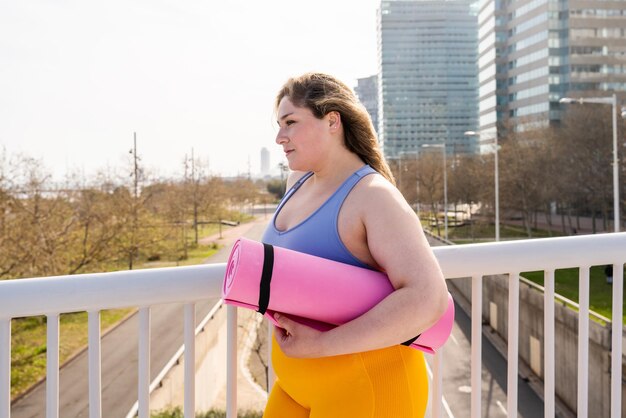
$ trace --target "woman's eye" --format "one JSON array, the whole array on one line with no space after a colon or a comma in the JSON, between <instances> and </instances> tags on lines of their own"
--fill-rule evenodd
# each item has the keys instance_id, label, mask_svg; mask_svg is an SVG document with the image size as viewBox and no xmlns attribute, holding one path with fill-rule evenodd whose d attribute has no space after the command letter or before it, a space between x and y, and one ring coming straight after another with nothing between
<instances>
[{"instance_id":1,"label":"woman's eye","mask_svg":"<svg viewBox=\"0 0 626 418\"><path fill-rule=\"evenodd\" d=\"M286 123L286 125L291 125L296 122L292 120L287 120Z\"/></svg>"}]
</instances>

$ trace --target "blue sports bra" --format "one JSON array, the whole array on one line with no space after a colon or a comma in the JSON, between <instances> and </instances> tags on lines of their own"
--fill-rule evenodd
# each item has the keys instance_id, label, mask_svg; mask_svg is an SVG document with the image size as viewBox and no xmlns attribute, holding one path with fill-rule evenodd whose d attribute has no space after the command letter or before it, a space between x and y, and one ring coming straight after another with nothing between
<instances>
[{"instance_id":1,"label":"blue sports bra","mask_svg":"<svg viewBox=\"0 0 626 418\"><path fill-rule=\"evenodd\" d=\"M296 182L290 190L285 194L263 236L262 242L273 245L365 268L371 268L356 258L345 246L340 238L338 230L338 218L339 212L345 199L355 185L364 177L377 172L366 164L350 176L344 182L327 200L306 219L297 225L285 231L279 231L276 227L276 218L285 204L308 178L314 174L309 172Z\"/></svg>"}]
</instances>

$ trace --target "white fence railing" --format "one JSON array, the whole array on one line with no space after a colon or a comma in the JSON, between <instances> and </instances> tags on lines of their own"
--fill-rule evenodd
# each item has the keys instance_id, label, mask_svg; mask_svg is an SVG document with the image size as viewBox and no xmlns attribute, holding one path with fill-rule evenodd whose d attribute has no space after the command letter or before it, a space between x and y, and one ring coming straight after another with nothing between
<instances>
[{"instance_id":1,"label":"white fence railing","mask_svg":"<svg viewBox=\"0 0 626 418\"><path fill-rule=\"evenodd\" d=\"M149 418L150 368L150 306L172 302L185 304L184 329L185 359L185 390L184 413L186 418L194 417L195 369L195 302L219 296L225 263L198 266L0 281L0 418L10 418L11 318L46 315L48 327L46 397L46 417L59 418L59 315L68 312L87 311L88 317L89 417L101 418L100 311L106 309L139 307L138 415L142 418ZM621 417L621 390L623 267L626 260L626 233L531 240L433 248L446 278L472 277L471 372L471 417L481 417L481 370L482 280L485 275L509 274L509 324L517 324L519 317L519 272L545 270L544 327L544 360L545 368L544 387L545 417L553 417L555 411L554 350L554 271L561 268L580 267L578 378L578 417L587 417L588 370L589 270L590 266L614 264L611 378L611 418ZM236 340L237 336L236 309L228 306L227 417L236 418ZM517 417L518 327L509 325L508 346L507 412L509 417ZM437 355L433 387L432 412L435 417L442 417L441 398L441 375L437 376L444 359Z\"/></svg>"}]
</instances>

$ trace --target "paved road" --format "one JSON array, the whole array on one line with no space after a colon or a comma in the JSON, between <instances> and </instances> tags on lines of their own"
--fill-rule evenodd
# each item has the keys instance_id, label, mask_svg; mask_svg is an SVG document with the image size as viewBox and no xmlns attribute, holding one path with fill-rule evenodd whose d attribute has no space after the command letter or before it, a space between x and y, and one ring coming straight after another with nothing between
<instances>
[{"instance_id":1,"label":"paved road","mask_svg":"<svg viewBox=\"0 0 626 418\"><path fill-rule=\"evenodd\" d=\"M102 409L104 417L124 417L137 399L137 362L138 340L138 315L134 315L103 338L101 351L102 363ZM153 306L151 310L151 380L156 376L183 342L183 306L179 304ZM63 367L60 372L60 418L77 418L88 417L88 380L87 352L85 351ZM12 405L11 416L17 418L40 418L45 416L45 382L37 387L29 394ZM207 261L211 263L226 262L234 239L241 234L252 239L259 239L267 221L262 219L254 223L247 224L225 231L223 240L219 241L224 247ZM198 303L196 307L197 320L199 323L216 303L217 299Z\"/></svg>"},{"instance_id":2,"label":"paved road","mask_svg":"<svg viewBox=\"0 0 626 418\"><path fill-rule=\"evenodd\" d=\"M443 384L444 397L451 413L444 415L448 417L463 418L470 418L471 404L470 400L471 392L470 346L471 334L471 324L470 317L461 309L459 305L455 305L456 310L454 327L451 338L445 347L444 359ZM505 360L483 334L482 341L482 417L506 417L506 407L507 365ZM518 416L528 418L543 418L543 402L521 377L518 381Z\"/></svg>"},{"instance_id":3,"label":"paved road","mask_svg":"<svg viewBox=\"0 0 626 418\"><path fill-rule=\"evenodd\" d=\"M452 418L469 418L471 410L471 365L470 361L471 319L456 302L455 305L455 322L450 339L445 346L444 356L443 387L443 395L449 407L448 413L443 415ZM507 362L486 337L483 332L482 345L482 417L507 417L506 408ZM524 380L518 377L518 416L525 418L543 418L543 402ZM440 242L429 239L434 246L441 245ZM432 364L431 358L427 354L426 359Z\"/></svg>"}]
</instances>

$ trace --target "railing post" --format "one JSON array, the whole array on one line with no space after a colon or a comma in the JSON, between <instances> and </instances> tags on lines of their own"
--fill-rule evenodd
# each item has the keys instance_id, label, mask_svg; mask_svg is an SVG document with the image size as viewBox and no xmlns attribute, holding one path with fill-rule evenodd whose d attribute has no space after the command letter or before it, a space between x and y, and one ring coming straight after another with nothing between
<instances>
[{"instance_id":1,"label":"railing post","mask_svg":"<svg viewBox=\"0 0 626 418\"><path fill-rule=\"evenodd\" d=\"M227 307L227 400L226 404L227 414L227 418L237 418L237 334L237 307L229 305Z\"/></svg>"},{"instance_id":2,"label":"railing post","mask_svg":"<svg viewBox=\"0 0 626 418\"><path fill-rule=\"evenodd\" d=\"M195 311L195 304L191 303L184 305L184 418L195 418L195 329L196 316Z\"/></svg>"},{"instance_id":3,"label":"railing post","mask_svg":"<svg viewBox=\"0 0 626 418\"><path fill-rule=\"evenodd\" d=\"M150 307L144 307L139 309L139 333L138 356L138 418L150 418L149 402L150 368Z\"/></svg>"},{"instance_id":4,"label":"railing post","mask_svg":"<svg viewBox=\"0 0 626 418\"><path fill-rule=\"evenodd\" d=\"M544 374L544 417L555 417L555 316L554 290L555 282L555 271L551 269L544 272Z\"/></svg>"},{"instance_id":5,"label":"railing post","mask_svg":"<svg viewBox=\"0 0 626 418\"><path fill-rule=\"evenodd\" d=\"M438 349L433 358L433 375L432 384L433 386L431 402L432 400L432 418L439 418L443 417L442 408L442 401L443 397L442 390L443 358L443 354L445 347L445 345Z\"/></svg>"},{"instance_id":6,"label":"railing post","mask_svg":"<svg viewBox=\"0 0 626 418\"><path fill-rule=\"evenodd\" d=\"M623 273L624 263L618 263L613 265L613 279L612 310L612 330L611 373L611 418L617 418L621 417L622 373L622 344L623 310L622 306L623 298Z\"/></svg>"},{"instance_id":7,"label":"railing post","mask_svg":"<svg viewBox=\"0 0 626 418\"><path fill-rule=\"evenodd\" d=\"M509 273L509 289L508 312L508 345L507 392L507 413L509 418L517 418L518 390L518 363L519 341L519 273Z\"/></svg>"},{"instance_id":8,"label":"railing post","mask_svg":"<svg viewBox=\"0 0 626 418\"><path fill-rule=\"evenodd\" d=\"M588 266L581 266L579 272L579 328L578 332L579 336L578 341L578 377L577 418L586 418L588 415L588 367L589 361L588 356L589 334L589 280L590 270Z\"/></svg>"},{"instance_id":9,"label":"railing post","mask_svg":"<svg viewBox=\"0 0 626 418\"><path fill-rule=\"evenodd\" d=\"M472 280L471 320L471 418L481 418L482 373L482 361L481 357L482 353L482 276L474 276Z\"/></svg>"},{"instance_id":10,"label":"railing post","mask_svg":"<svg viewBox=\"0 0 626 418\"><path fill-rule=\"evenodd\" d=\"M10 399L11 383L10 379L11 371L11 319L1 319L0 322L0 417L5 418L10 418Z\"/></svg>"},{"instance_id":11,"label":"railing post","mask_svg":"<svg viewBox=\"0 0 626 418\"><path fill-rule=\"evenodd\" d=\"M58 418L59 414L59 314L54 313L47 316L47 343L46 347L47 357L47 363L46 367L47 371L46 380L46 418Z\"/></svg>"},{"instance_id":12,"label":"railing post","mask_svg":"<svg viewBox=\"0 0 626 418\"><path fill-rule=\"evenodd\" d=\"M101 401L101 339L100 316L100 311L90 311L88 314L88 354L89 394L89 418L99 418L102 416Z\"/></svg>"},{"instance_id":13,"label":"railing post","mask_svg":"<svg viewBox=\"0 0 626 418\"><path fill-rule=\"evenodd\" d=\"M237 418L237 307L229 305L226 308L226 327L227 331L226 344L226 418Z\"/></svg>"}]
</instances>

